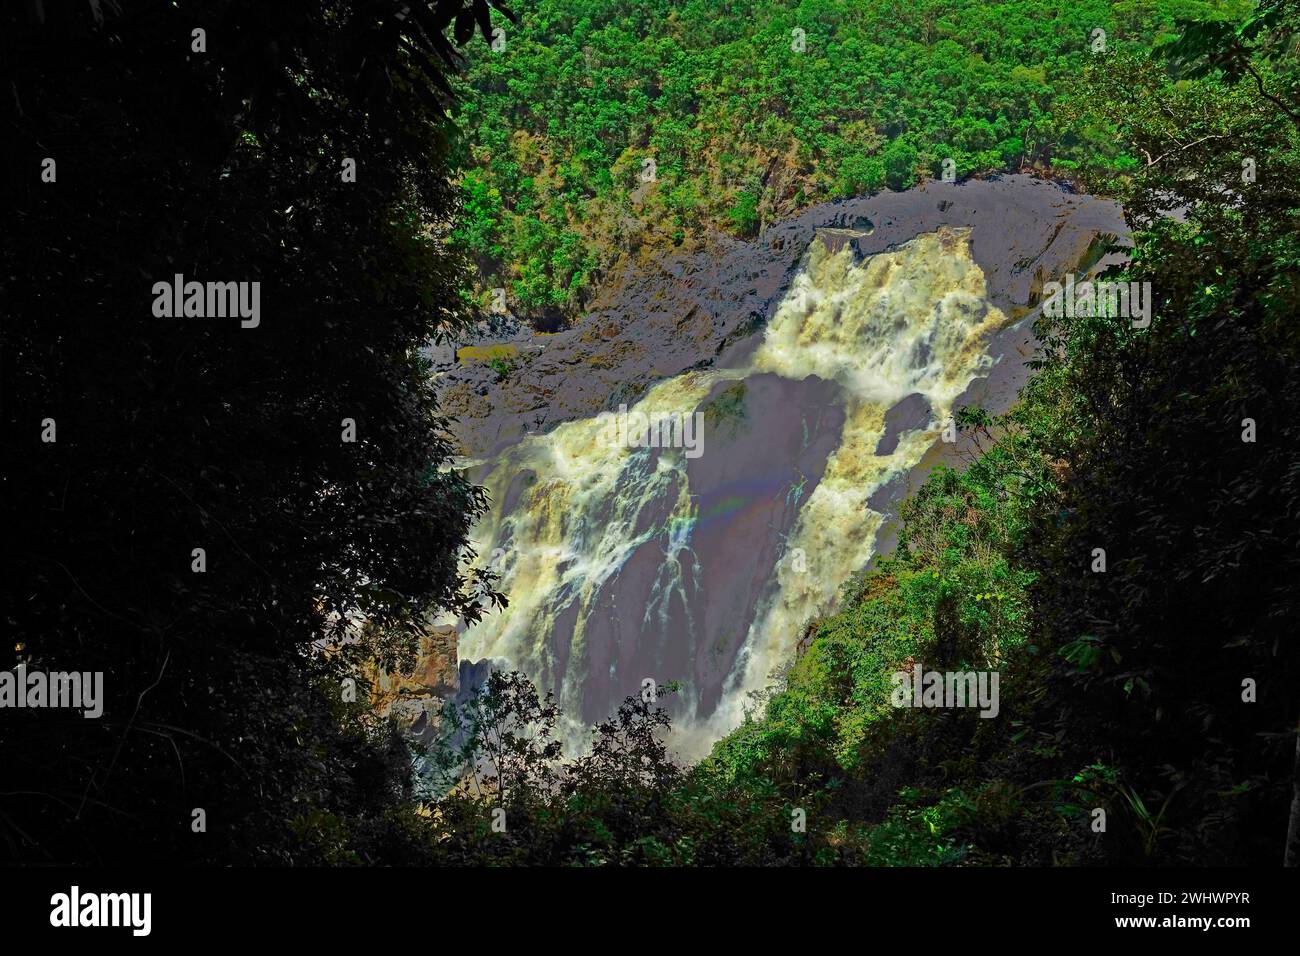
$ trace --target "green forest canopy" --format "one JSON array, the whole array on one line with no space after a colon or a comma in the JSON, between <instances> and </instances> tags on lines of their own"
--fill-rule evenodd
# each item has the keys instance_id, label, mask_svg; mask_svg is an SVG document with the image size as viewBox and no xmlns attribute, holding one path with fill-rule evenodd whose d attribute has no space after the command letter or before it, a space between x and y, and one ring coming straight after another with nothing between
<instances>
[{"instance_id":1,"label":"green forest canopy","mask_svg":"<svg viewBox=\"0 0 1300 956\"><path fill-rule=\"evenodd\" d=\"M709 227L745 236L814 202L914 184L922 177L939 177L944 158L953 159L957 176L1024 167L1068 169L1085 157L1130 164L1106 128L1062 125L1055 111L1059 91L1084 70L1100 40L1108 51L1145 51L1174 35L1174 20L1239 15L1250 7L1244 0L1021 0L999 3L976 0L802 0L541 0L520 6L517 26L500 17L497 50L477 40L460 91L462 191L466 214L456 236L476 259L487 287L503 286L522 313L550 306L574 310L621 251L698 241ZM652 160L655 182L645 183Z\"/></svg>"}]
</instances>

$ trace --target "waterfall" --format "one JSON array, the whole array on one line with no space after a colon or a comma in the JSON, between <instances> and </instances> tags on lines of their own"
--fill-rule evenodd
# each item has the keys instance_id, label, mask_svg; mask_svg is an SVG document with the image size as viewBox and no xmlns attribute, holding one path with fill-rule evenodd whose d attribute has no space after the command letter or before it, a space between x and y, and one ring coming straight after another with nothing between
<instances>
[{"instance_id":1,"label":"waterfall","mask_svg":"<svg viewBox=\"0 0 1300 956\"><path fill-rule=\"evenodd\" d=\"M672 702L675 747L694 758L739 722L748 692L764 688L790 659L805 622L834 610L842 585L869 562L885 516L869 507L873 492L919 465L966 386L993 365L984 348L990 334L1009 320L989 302L984 275L971 256L969 229L944 228L858 262L851 244L812 241L785 296L744 366L690 372L659 382L627 413L648 419L703 414L702 455L691 461L679 447L629 447L613 439L608 416L568 422L543 435L530 435L483 464L475 478L489 490L493 508L473 530L477 558L499 572L510 605L464 631L459 641L462 658L492 658L527 673L541 688L556 690L570 742L582 741L586 725L609 714L623 697L641 692L643 679L682 682ZM928 402L928 417L882 451L888 409L912 395Z\"/></svg>"}]
</instances>

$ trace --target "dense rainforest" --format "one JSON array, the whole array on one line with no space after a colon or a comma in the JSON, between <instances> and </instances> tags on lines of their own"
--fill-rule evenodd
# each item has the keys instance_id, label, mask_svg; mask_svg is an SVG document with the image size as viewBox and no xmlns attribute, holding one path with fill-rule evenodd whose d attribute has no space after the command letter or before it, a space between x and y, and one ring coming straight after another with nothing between
<instances>
[{"instance_id":1,"label":"dense rainforest","mask_svg":"<svg viewBox=\"0 0 1300 956\"><path fill-rule=\"evenodd\" d=\"M994 3L878 0L725 0L626 0L539 0L517 26L499 20L498 52L473 56L460 89L458 154L465 214L456 234L479 265L485 288L504 288L512 306L527 314L574 313L620 253L699 243L711 228L744 237L813 203L941 178L946 160L957 178L1002 169L1036 169L1066 174L1101 157L1120 170L1135 162L1104 126L1064 122L1060 94L1098 52L1144 52L1175 36L1175 20L1238 16L1250 7L1239 0L1085 0L1071 4L1033 0Z\"/></svg>"},{"instance_id":2,"label":"dense rainforest","mask_svg":"<svg viewBox=\"0 0 1300 956\"><path fill-rule=\"evenodd\" d=\"M1 724L0 833L11 859L36 862L175 860L198 863L1087 865L1300 863L1300 659L1294 625L1300 606L1300 7L1296 0L1047 4L604 0L516 3L518 22L475 3L207 3L167 8L3 13L7 192L4 280L4 520L14 537L0 579L15 661L107 672L106 720L24 715ZM1041 319L1035 375L1006 415L965 407L957 422L981 450L962 469L938 468L905 506L898 548L845 590L839 613L811 623L789 672L697 766L674 764L668 716L638 697L596 726L585 755L561 752L555 703L523 674L494 673L474 699L448 710L445 743L428 756L454 786L436 801L414 792L407 746L364 700L339 693L371 657L398 666L431 607L478 615L501 599L490 576L464 580L458 560L483 498L456 470L421 345L469 327L484 289L505 286L515 308L574 316L612 261L727 230L744 236L815 201L939 178L951 158L959 177L1030 168L1123 203L1135 243L1120 277L1152 284L1153 320L1143 329L1116 315ZM151 281L197 270L263 277L284 320L256 338L232 324L166 325L149 319ZM917 661L941 670L999 669L1001 715L891 707L889 673ZM372 621L366 645L312 653L355 613ZM58 158L58 189L39 181L42 157ZM342 418L354 419L360 442L337 442ZM192 52L194 25L208 26L208 53ZM355 183L339 177L342 158L357 158ZM58 442L41 443L42 420L57 422Z\"/></svg>"}]
</instances>

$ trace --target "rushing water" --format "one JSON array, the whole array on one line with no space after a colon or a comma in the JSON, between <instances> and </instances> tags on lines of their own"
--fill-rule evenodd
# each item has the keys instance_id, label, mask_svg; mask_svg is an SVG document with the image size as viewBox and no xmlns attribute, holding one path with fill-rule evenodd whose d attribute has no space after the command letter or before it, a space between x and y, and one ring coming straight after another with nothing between
<instances>
[{"instance_id":1,"label":"rushing water","mask_svg":"<svg viewBox=\"0 0 1300 956\"><path fill-rule=\"evenodd\" d=\"M682 683L672 700L679 752L695 757L740 721L748 692L763 689L791 658L805 622L834 610L842 585L869 562L884 516L868 506L874 491L919 464L963 390L992 365L984 344L1008 319L989 302L984 274L971 257L968 229L944 228L858 262L850 246L813 241L787 294L742 365L686 373L657 383L631 410L648 417L702 413L702 454L688 457L681 448L630 448L613 441L606 418L570 421L543 435L530 435L483 464L475 478L490 491L493 507L473 532L476 553L498 571L510 604L460 635L462 658L491 658L527 673L543 688L556 690L571 741L581 740L582 727L609 714L623 697L639 692L644 678ZM928 403L928 416L884 446L887 410L916 394Z\"/></svg>"}]
</instances>

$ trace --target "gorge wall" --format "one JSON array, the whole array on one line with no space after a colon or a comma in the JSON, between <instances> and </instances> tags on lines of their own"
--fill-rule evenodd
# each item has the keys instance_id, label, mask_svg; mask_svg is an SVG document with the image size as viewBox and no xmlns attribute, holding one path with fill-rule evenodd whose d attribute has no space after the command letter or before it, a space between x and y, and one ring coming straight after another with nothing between
<instances>
[{"instance_id":1,"label":"gorge wall","mask_svg":"<svg viewBox=\"0 0 1300 956\"><path fill-rule=\"evenodd\" d=\"M806 622L832 610L843 585L893 542L897 503L938 461L955 461L962 447L939 441L942 423L962 403L1001 412L1013 402L1034 346L1029 328L1043 283L1096 268L1123 225L1119 208L1025 175L959 184L939 184L819 206L747 243L720 238L710 251L627 264L573 329L542 336L505 320L493 336L435 354L444 406L456 419L466 469L491 493L492 509L474 531L475 562L496 569L510 605L467 629L454 621L462 659L526 672L541 688L556 691L572 744L648 678L681 686L666 702L675 719L673 741L682 757L695 757L740 721L748 693L764 689L791 659ZM610 440L608 413L622 409L648 416L697 416L702 426L698 455L681 448L633 447Z\"/></svg>"}]
</instances>

